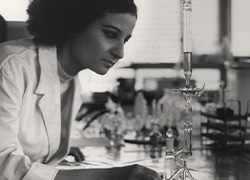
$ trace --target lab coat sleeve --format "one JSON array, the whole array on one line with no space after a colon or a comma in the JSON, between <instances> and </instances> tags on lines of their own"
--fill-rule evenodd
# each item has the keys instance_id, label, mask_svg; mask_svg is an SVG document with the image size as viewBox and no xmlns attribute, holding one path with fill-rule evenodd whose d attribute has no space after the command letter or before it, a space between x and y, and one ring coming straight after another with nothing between
<instances>
[{"instance_id":1,"label":"lab coat sleeve","mask_svg":"<svg viewBox=\"0 0 250 180\"><path fill-rule=\"evenodd\" d=\"M57 172L56 168L46 165L40 164L42 163L31 162L29 157L25 155L20 143L18 139L19 127L19 122L18 115L22 101L22 97L25 90L25 82L24 77L21 73L20 66L17 66L16 61L9 61L3 62L0 66L0 180L53 180Z\"/></svg>"}]
</instances>

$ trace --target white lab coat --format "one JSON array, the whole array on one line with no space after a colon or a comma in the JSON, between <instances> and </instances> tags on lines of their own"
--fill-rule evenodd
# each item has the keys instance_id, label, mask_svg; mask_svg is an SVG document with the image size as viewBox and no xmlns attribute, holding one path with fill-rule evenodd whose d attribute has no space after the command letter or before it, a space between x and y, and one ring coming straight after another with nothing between
<instances>
[{"instance_id":1,"label":"white lab coat","mask_svg":"<svg viewBox=\"0 0 250 180\"><path fill-rule=\"evenodd\" d=\"M30 38L26 39L11 41L0 45L0 180L53 180L58 170L54 165L67 155L69 148L69 136L63 148L59 151L61 131L61 117L60 84L57 67L56 47L50 47L36 46ZM76 77L73 82L75 87L73 104L71 112L71 118L67 124L66 130L70 132L70 126L71 122L75 117L81 104L80 97L80 83Z\"/></svg>"}]
</instances>

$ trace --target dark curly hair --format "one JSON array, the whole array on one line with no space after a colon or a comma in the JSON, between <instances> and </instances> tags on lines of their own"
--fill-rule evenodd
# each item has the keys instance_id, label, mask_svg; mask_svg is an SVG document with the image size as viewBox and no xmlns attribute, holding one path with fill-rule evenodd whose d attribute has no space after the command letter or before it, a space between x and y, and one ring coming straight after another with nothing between
<instances>
[{"instance_id":1,"label":"dark curly hair","mask_svg":"<svg viewBox=\"0 0 250 180\"><path fill-rule=\"evenodd\" d=\"M106 12L115 13L130 13L137 17L137 8L133 0L33 0L28 7L27 12L29 16L27 22L27 29L33 37L34 42L37 43L49 46L64 42L72 33L76 33L80 32L86 28L90 23L99 18L103 16Z\"/></svg>"}]
</instances>

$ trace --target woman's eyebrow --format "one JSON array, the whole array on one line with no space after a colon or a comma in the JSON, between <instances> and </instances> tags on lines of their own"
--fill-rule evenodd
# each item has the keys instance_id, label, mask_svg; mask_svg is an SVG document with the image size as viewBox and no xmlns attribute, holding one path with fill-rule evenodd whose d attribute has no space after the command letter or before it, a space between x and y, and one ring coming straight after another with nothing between
<instances>
[{"instance_id":1,"label":"woman's eyebrow","mask_svg":"<svg viewBox=\"0 0 250 180\"><path fill-rule=\"evenodd\" d=\"M114 26L110 25L103 24L102 26L107 28L111 28L116 30L116 31L120 32L122 31L118 28Z\"/></svg>"}]
</instances>

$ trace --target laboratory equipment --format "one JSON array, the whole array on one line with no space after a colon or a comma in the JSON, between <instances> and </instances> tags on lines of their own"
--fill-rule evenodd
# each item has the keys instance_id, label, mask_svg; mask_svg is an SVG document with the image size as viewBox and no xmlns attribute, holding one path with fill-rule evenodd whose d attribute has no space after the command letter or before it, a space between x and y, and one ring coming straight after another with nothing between
<instances>
[{"instance_id":1,"label":"laboratory equipment","mask_svg":"<svg viewBox=\"0 0 250 180\"><path fill-rule=\"evenodd\" d=\"M162 133L160 131L160 126L157 122L153 122L152 127L152 131L149 136L150 138L150 142L152 142L152 144L150 152L150 156L153 160L155 162L159 162L159 158L161 158L162 150L162 143L161 145L162 137Z\"/></svg>"},{"instance_id":2,"label":"laboratory equipment","mask_svg":"<svg viewBox=\"0 0 250 180\"><path fill-rule=\"evenodd\" d=\"M187 177L192 180L194 179L188 169L187 164L184 158L192 155L192 115L191 96L201 96L203 92L205 84L202 88L198 88L195 86L190 85L190 79L192 75L192 39L191 22L192 8L192 4L191 0L183 0L183 55L184 53L183 60L183 69L186 82L185 87L171 90L174 92L180 93L184 96L186 101L184 110L182 115L184 122L184 148L176 152L172 148L171 155L169 153L169 148L171 148L173 144L173 140L171 134L171 129L168 130L166 141L167 148L165 157L164 174L164 180L172 180L181 179L186 180ZM173 173L173 169L176 171ZM174 164L173 161L173 156L174 158Z\"/></svg>"},{"instance_id":3,"label":"laboratory equipment","mask_svg":"<svg viewBox=\"0 0 250 180\"><path fill-rule=\"evenodd\" d=\"M166 133L166 149L164 161L164 180L169 179L170 179L173 174L174 174L175 170L175 160L174 143L173 132L172 128L169 127L167 132Z\"/></svg>"},{"instance_id":4,"label":"laboratory equipment","mask_svg":"<svg viewBox=\"0 0 250 180\"><path fill-rule=\"evenodd\" d=\"M192 34L191 27L192 23L191 21L192 9L192 5L191 0L184 0L183 5L183 52L184 58L183 65L184 75L186 79L186 85L189 86L190 79L192 75L192 48L191 50L192 44Z\"/></svg>"}]
</instances>

